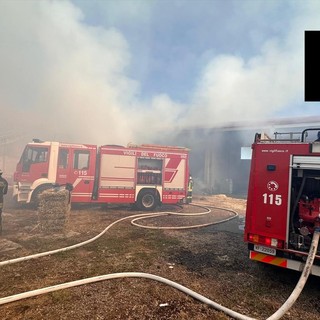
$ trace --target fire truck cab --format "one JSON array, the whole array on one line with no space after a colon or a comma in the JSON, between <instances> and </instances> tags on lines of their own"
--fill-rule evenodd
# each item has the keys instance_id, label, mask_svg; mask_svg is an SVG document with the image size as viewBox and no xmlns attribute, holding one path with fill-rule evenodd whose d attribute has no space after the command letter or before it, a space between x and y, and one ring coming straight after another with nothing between
<instances>
[{"instance_id":1,"label":"fire truck cab","mask_svg":"<svg viewBox=\"0 0 320 320\"><path fill-rule=\"evenodd\" d=\"M13 195L18 203L36 203L40 193L54 185L72 185L71 203L125 203L136 204L141 210L151 210L162 203L177 203L186 201L189 176L189 148L154 145L141 145L137 146L131 145L127 147L112 145L99 146L88 144L76 144L42 141L36 139L32 142L27 144L17 165L14 177L14 188Z\"/></svg>"},{"instance_id":2,"label":"fire truck cab","mask_svg":"<svg viewBox=\"0 0 320 320\"><path fill-rule=\"evenodd\" d=\"M313 234L315 228L320 226L320 141L307 141L309 136L315 136L315 131L320 132L320 128L311 128L298 133L275 133L274 140L263 134L256 134L252 148L252 157L248 191L244 238L248 245L250 259L290 269L302 271L310 246ZM311 273L320 277L320 252L318 248Z\"/></svg>"}]
</instances>

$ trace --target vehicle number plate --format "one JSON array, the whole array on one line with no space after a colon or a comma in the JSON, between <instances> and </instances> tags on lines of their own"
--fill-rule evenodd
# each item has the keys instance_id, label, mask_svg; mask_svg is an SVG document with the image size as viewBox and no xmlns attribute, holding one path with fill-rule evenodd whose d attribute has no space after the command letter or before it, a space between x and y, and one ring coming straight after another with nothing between
<instances>
[{"instance_id":1,"label":"vehicle number plate","mask_svg":"<svg viewBox=\"0 0 320 320\"><path fill-rule=\"evenodd\" d=\"M271 255L276 255L276 249L271 248L262 246L260 245L254 245L254 251L255 251Z\"/></svg>"}]
</instances>

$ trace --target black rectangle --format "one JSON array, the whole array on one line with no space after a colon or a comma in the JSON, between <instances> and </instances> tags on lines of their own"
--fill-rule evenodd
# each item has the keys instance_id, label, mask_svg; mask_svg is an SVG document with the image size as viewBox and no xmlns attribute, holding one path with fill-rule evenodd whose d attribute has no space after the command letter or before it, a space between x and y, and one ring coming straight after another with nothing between
<instances>
[{"instance_id":1,"label":"black rectangle","mask_svg":"<svg viewBox=\"0 0 320 320\"><path fill-rule=\"evenodd\" d=\"M305 31L305 92L305 102L320 102L320 80L319 82L320 76L320 31L312 30L308 31Z\"/></svg>"},{"instance_id":2,"label":"black rectangle","mask_svg":"<svg viewBox=\"0 0 320 320\"><path fill-rule=\"evenodd\" d=\"M275 171L276 169L276 165L270 164L268 164L267 167L267 171Z\"/></svg>"}]
</instances>

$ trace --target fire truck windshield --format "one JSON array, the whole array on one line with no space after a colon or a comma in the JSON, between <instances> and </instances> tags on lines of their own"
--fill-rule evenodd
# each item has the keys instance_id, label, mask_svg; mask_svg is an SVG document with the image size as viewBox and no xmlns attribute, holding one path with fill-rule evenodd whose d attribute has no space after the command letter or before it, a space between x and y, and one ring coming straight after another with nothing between
<instances>
[{"instance_id":1,"label":"fire truck windshield","mask_svg":"<svg viewBox=\"0 0 320 320\"><path fill-rule=\"evenodd\" d=\"M47 160L48 153L48 149L47 147L43 147L27 146L22 156L22 171L24 172L28 172L31 164L36 163L46 162Z\"/></svg>"}]
</instances>

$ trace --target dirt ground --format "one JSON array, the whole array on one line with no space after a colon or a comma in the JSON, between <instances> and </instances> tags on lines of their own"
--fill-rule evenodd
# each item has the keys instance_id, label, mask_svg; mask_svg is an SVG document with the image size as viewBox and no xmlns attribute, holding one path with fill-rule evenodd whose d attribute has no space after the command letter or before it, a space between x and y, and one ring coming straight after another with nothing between
<instances>
[{"instance_id":1,"label":"dirt ground","mask_svg":"<svg viewBox=\"0 0 320 320\"><path fill-rule=\"evenodd\" d=\"M140 272L154 274L174 281L228 308L256 319L266 319L282 305L291 293L299 278L299 273L254 262L249 260L247 247L243 240L243 218L245 214L246 200L217 195L217 196L195 196L193 203L235 210L240 216L227 222L189 229L148 229L131 225L131 218L116 224L96 240L76 249L22 262L0 266L0 298L71 281L102 275L121 272ZM174 288L154 280L139 278L122 278L103 281L48 293L6 304L0 305L0 319L66 319L70 320L99 319L229 319L232 318ZM69 246L92 238L102 232L111 223L121 218L142 213L125 206L104 208L96 207L82 207L72 208L69 219L63 232L42 232L38 226L37 210L14 208L8 200L5 205L3 220L3 233L0 239L0 262L37 253ZM283 319L320 319L320 279L311 275L300 297ZM233 212L213 208L211 213L199 216L186 216L167 215L136 221L143 226L163 227L201 225L218 222L233 216ZM182 213L205 212L202 207L184 205ZM177 207L163 206L160 211L181 211Z\"/></svg>"}]
</instances>

